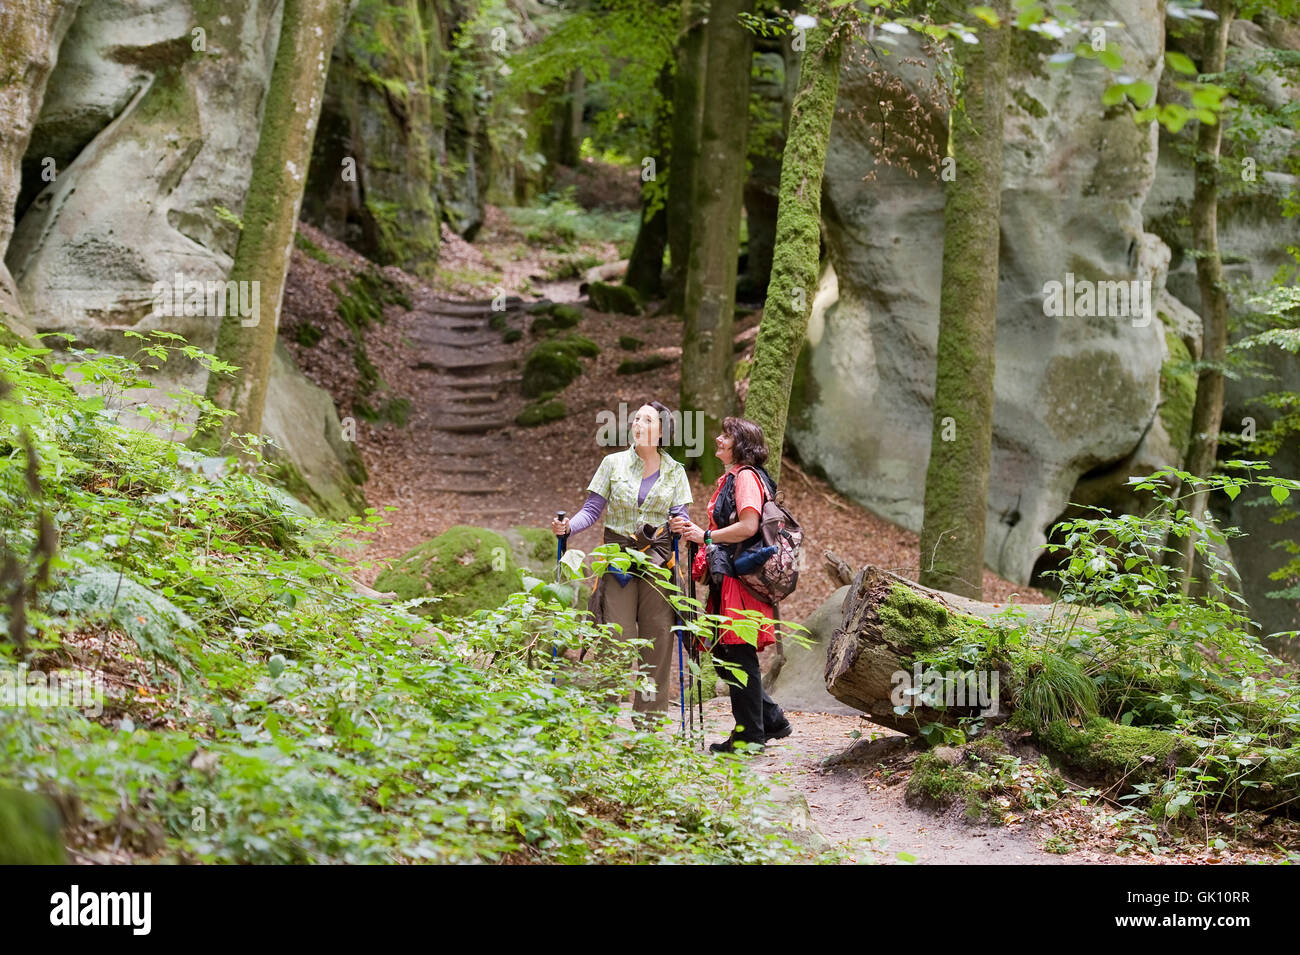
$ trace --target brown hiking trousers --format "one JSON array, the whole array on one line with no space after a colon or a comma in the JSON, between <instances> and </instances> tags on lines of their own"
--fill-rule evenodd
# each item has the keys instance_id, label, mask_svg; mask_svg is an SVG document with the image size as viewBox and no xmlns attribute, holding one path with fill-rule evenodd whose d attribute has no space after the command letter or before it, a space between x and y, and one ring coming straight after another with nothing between
<instances>
[{"instance_id":1,"label":"brown hiking trousers","mask_svg":"<svg viewBox=\"0 0 1300 955\"><path fill-rule=\"evenodd\" d=\"M641 668L652 675L656 689L649 697L638 690L634 695L633 707L635 712L663 712L669 708L670 702L673 652L676 640L673 609L663 593L649 580L634 576L623 586L610 574L603 580L605 620L621 625L624 639L638 638L653 641L653 646L641 648Z\"/></svg>"}]
</instances>

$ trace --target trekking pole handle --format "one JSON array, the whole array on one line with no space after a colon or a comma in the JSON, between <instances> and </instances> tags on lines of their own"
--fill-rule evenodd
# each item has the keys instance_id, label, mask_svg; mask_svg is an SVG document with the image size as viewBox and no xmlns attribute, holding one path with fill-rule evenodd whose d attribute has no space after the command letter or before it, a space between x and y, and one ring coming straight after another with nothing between
<instances>
[{"instance_id":1,"label":"trekking pole handle","mask_svg":"<svg viewBox=\"0 0 1300 955\"><path fill-rule=\"evenodd\" d=\"M567 546L567 540L568 534L557 535L557 561L561 558ZM566 512L562 510L556 511L556 520L560 522L564 522L566 518Z\"/></svg>"}]
</instances>

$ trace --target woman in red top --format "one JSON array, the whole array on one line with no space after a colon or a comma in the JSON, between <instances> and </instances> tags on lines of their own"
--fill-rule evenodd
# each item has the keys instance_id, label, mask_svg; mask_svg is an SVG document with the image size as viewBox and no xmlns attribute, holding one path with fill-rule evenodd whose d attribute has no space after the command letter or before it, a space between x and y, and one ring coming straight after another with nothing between
<instances>
[{"instance_id":1,"label":"woman in red top","mask_svg":"<svg viewBox=\"0 0 1300 955\"><path fill-rule=\"evenodd\" d=\"M748 419L727 417L715 441L716 455L726 467L708 503L709 527L707 531L685 518L672 518L671 530L698 544L722 546L732 558L762 541L758 534L764 497L774 492L771 480L762 466L769 457L761 427ZM728 683L736 726L726 741L709 746L713 752L732 752L737 742L747 743L751 749L762 750L767 740L787 737L793 731L781 709L763 689L757 653L775 642L774 626L771 622L759 625L755 644L740 634L753 631L747 626L725 625L713 652L715 658L735 665L747 675L744 685L731 672L719 670L722 679ZM745 611L755 611L772 621L775 609L752 594L735 576L723 576L719 586L711 587L706 611L738 620L746 619Z\"/></svg>"}]
</instances>

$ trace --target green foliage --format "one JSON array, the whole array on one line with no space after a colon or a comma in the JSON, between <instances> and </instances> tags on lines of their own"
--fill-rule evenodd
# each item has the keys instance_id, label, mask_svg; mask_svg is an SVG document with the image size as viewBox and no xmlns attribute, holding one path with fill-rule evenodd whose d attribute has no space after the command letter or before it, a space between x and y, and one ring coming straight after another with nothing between
<instances>
[{"instance_id":1,"label":"green foliage","mask_svg":"<svg viewBox=\"0 0 1300 955\"><path fill-rule=\"evenodd\" d=\"M619 349L626 351L637 351L645 344L642 340L633 336L627 335L620 335L618 341Z\"/></svg>"},{"instance_id":2,"label":"green foliage","mask_svg":"<svg viewBox=\"0 0 1300 955\"><path fill-rule=\"evenodd\" d=\"M311 258L323 264L334 266L340 266L344 264L327 253L317 245L310 238L300 231L296 231L294 237L295 246Z\"/></svg>"},{"instance_id":3,"label":"green foliage","mask_svg":"<svg viewBox=\"0 0 1300 955\"><path fill-rule=\"evenodd\" d=\"M907 798L929 805L945 806L958 802L963 803L969 819L1000 823L1010 821L1015 811L1046 808L1057 801L1068 788L1061 776L1042 761L1027 761L1007 753L1005 745L998 736L986 736L957 750L922 753L915 761L906 788Z\"/></svg>"},{"instance_id":4,"label":"green foliage","mask_svg":"<svg viewBox=\"0 0 1300 955\"><path fill-rule=\"evenodd\" d=\"M1070 657L1046 652L1037 662L1031 665L1029 676L1018 702L1036 727L1044 727L1055 721L1072 719L1082 721L1096 715L1098 707L1098 688L1078 663Z\"/></svg>"},{"instance_id":5,"label":"green foliage","mask_svg":"<svg viewBox=\"0 0 1300 955\"><path fill-rule=\"evenodd\" d=\"M562 193L549 193L541 196L534 206L509 208L505 211L515 225L524 230L524 238L530 245L544 245L559 251L573 251L579 244L598 245L613 241L616 245L629 245L634 241L641 218L636 210L585 210L574 201L572 188Z\"/></svg>"},{"instance_id":6,"label":"green foliage","mask_svg":"<svg viewBox=\"0 0 1300 955\"><path fill-rule=\"evenodd\" d=\"M85 351L72 355L87 398L71 389L62 359L47 373L45 349L2 347L0 376L15 388L0 410L0 528L8 545L27 553L41 533L38 511L49 507L62 545L54 571L65 612L42 597L19 625L25 643L0 642L0 666L111 668L131 693L110 692L100 716L67 707L0 707L0 781L10 789L47 792L80 813L73 823L78 851L95 859L112 848L142 860L177 863L652 862L770 863L808 859L745 765L698 753L670 735L634 733L618 727L606 694L629 688L640 641L627 641L540 596L514 592L501 605L431 627L414 609L361 596L352 585L345 545L384 520L375 510L344 525L319 521L298 510L252 470L200 456L169 439L181 419L156 411L151 431L130 430L117 422L127 392L144 380L138 363ZM106 583L120 576L139 585L129 604L146 617L175 608L171 645L180 665L151 668L159 649L126 641ZM172 336L142 343L146 357L208 360ZM44 501L34 501L19 432L29 433ZM552 659L551 644L591 646L602 648L582 663ZM24 814L23 832L56 832L56 820ZM32 853L5 844L6 861L37 861ZM188 395L191 409L214 414L200 396Z\"/></svg>"},{"instance_id":7,"label":"green foliage","mask_svg":"<svg viewBox=\"0 0 1300 955\"><path fill-rule=\"evenodd\" d=\"M648 4L635 0L600 0L595 4L568 11L538 42L516 48L509 59L508 94L520 99L526 91L544 92L568 81L571 74L580 70L586 77L585 100L596 107L592 125L593 137L603 148L616 150L637 159L648 152L656 111L662 106L658 78L664 65L670 61L679 24L679 8L673 4ZM567 109L568 101L560 99L555 105Z\"/></svg>"}]
</instances>

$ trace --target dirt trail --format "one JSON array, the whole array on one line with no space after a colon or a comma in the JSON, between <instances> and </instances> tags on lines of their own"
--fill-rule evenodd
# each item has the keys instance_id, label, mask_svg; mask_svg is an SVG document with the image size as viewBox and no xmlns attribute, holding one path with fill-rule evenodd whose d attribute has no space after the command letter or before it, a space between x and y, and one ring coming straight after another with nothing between
<instances>
[{"instance_id":1,"label":"dirt trail","mask_svg":"<svg viewBox=\"0 0 1300 955\"><path fill-rule=\"evenodd\" d=\"M972 825L957 811L943 814L909 805L904 801L905 775L896 776L892 785L878 778L873 767L822 767L823 759L841 752L854 742L853 733L889 735L893 732L857 717L795 711L786 711L795 732L784 740L771 742L762 756L753 758L753 767L774 784L806 798L813 828L828 841L845 849L853 861L887 864L909 861L918 864L1058 864L1081 861L1077 856L1063 856L1043 851L1042 844L1046 834L1024 826L1007 827ZM715 698L704 705L708 741L724 738L732 724L728 700Z\"/></svg>"}]
</instances>

